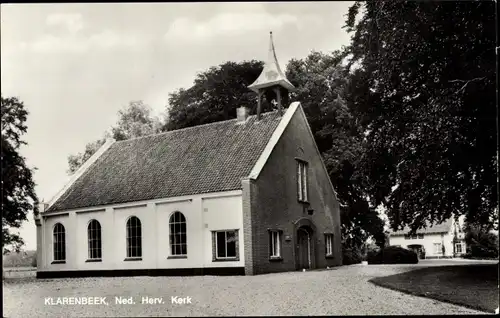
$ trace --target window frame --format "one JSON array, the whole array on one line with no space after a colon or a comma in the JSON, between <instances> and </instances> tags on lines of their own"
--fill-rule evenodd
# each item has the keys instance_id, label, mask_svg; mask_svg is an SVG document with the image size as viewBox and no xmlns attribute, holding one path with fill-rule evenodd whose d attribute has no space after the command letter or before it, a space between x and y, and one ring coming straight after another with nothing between
<instances>
[{"instance_id":1,"label":"window frame","mask_svg":"<svg viewBox=\"0 0 500 318\"><path fill-rule=\"evenodd\" d=\"M296 172L297 180L297 198L299 202L304 203L309 203L309 191L308 187L309 183L308 181L309 171L308 162L299 158L295 158L297 162L297 168Z\"/></svg>"},{"instance_id":2,"label":"window frame","mask_svg":"<svg viewBox=\"0 0 500 318\"><path fill-rule=\"evenodd\" d=\"M334 234L332 233L326 233L324 234L325 240L325 255L328 259L329 258L333 257L334 253L333 252L334 243L333 245L334 239Z\"/></svg>"},{"instance_id":3,"label":"window frame","mask_svg":"<svg viewBox=\"0 0 500 318\"><path fill-rule=\"evenodd\" d=\"M283 231L279 229L268 229L269 241L269 260L271 261L282 260L283 258L282 253ZM275 251L274 247L277 246L277 254L275 254L276 250ZM276 241L275 239L276 236Z\"/></svg>"},{"instance_id":4,"label":"window frame","mask_svg":"<svg viewBox=\"0 0 500 318\"><path fill-rule=\"evenodd\" d=\"M87 228L87 233L88 253L88 257L87 262L97 262L102 261L102 227L99 221L95 219L89 221ZM98 233L96 238L91 238L91 233ZM93 251L98 251L97 254L100 257L93 257ZM92 229L92 227L93 224L98 226ZM91 243L96 240L95 246Z\"/></svg>"},{"instance_id":5,"label":"window frame","mask_svg":"<svg viewBox=\"0 0 500 318\"><path fill-rule=\"evenodd\" d=\"M212 231L212 253L213 259L211 260L215 262L218 261L240 261L239 252L239 229L226 229L224 230L216 230ZM235 256L227 256L227 232L234 232L235 246ZM218 254L218 233L225 233L225 240L224 245L225 243L226 257L219 257Z\"/></svg>"},{"instance_id":6,"label":"window frame","mask_svg":"<svg viewBox=\"0 0 500 318\"><path fill-rule=\"evenodd\" d=\"M66 233L64 225L60 222L58 222L53 226L52 237L53 244L52 255L53 260L51 264L62 264L66 263L66 242L65 235Z\"/></svg>"},{"instance_id":7,"label":"window frame","mask_svg":"<svg viewBox=\"0 0 500 318\"><path fill-rule=\"evenodd\" d=\"M442 243L438 242L434 242L436 243L433 243L433 251L435 255L440 255L444 254L442 252ZM438 246L439 251L437 253L436 250Z\"/></svg>"},{"instance_id":8,"label":"window frame","mask_svg":"<svg viewBox=\"0 0 500 318\"><path fill-rule=\"evenodd\" d=\"M136 216L130 216L126 222L126 256L125 261L136 261L142 260L142 223L140 219ZM129 227L132 228L139 229L139 235L134 236L130 236ZM137 245L131 246L131 239L139 237L139 244ZM129 225L133 219L137 220L135 226ZM139 251L138 255L137 255L131 251ZM137 229L136 232L137 235ZM134 242L137 243L137 241Z\"/></svg>"},{"instance_id":9,"label":"window frame","mask_svg":"<svg viewBox=\"0 0 500 318\"><path fill-rule=\"evenodd\" d=\"M455 253L459 254L463 254L464 252L464 244L461 242L456 242L455 245ZM460 253L457 248L459 245L460 249Z\"/></svg>"},{"instance_id":10,"label":"window frame","mask_svg":"<svg viewBox=\"0 0 500 318\"><path fill-rule=\"evenodd\" d=\"M169 255L167 258L171 259L180 258L187 258L187 220L184 214L179 211L175 211L170 215L169 220ZM176 254L174 246L180 246L180 254ZM175 242L176 235L180 235L180 243ZM175 232L175 226L179 224L180 228L179 232ZM180 220L176 221L175 215L180 215ZM182 232L182 223L185 227L185 232ZM185 246L185 253L182 253L182 246ZM172 224L174 227L174 232L172 232Z\"/></svg>"}]
</instances>

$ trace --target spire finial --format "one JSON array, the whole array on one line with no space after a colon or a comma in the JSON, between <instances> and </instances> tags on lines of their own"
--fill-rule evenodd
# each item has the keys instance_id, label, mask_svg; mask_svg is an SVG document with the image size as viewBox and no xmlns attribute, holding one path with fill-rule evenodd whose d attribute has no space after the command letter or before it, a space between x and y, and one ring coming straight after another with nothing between
<instances>
[{"instance_id":1,"label":"spire finial","mask_svg":"<svg viewBox=\"0 0 500 318\"><path fill-rule=\"evenodd\" d=\"M253 91L257 92L261 89L277 85L283 87L289 91L294 90L294 86L287 80L285 75L282 71L279 64L277 59L273 40L272 31L270 31L269 45L268 54L268 58L260 75L255 81L255 82L248 86Z\"/></svg>"},{"instance_id":2,"label":"spire finial","mask_svg":"<svg viewBox=\"0 0 500 318\"><path fill-rule=\"evenodd\" d=\"M276 93L278 109L281 115L282 110L281 103L281 89L288 91L294 90L294 86L287 80L279 65L277 58L273 41L272 31L270 31L268 58L260 75L248 88L252 90L258 94L257 117L260 120L261 106L261 99L263 94L266 89L272 90Z\"/></svg>"}]
</instances>

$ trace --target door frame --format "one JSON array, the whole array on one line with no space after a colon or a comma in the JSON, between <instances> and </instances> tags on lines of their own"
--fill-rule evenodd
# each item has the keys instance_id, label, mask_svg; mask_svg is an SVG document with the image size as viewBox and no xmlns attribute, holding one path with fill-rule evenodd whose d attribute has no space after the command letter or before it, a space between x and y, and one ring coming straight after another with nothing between
<instances>
[{"instance_id":1,"label":"door frame","mask_svg":"<svg viewBox=\"0 0 500 318\"><path fill-rule=\"evenodd\" d=\"M298 238L299 230L301 231L303 230L307 232L309 237L308 241L310 269L316 268L316 259L317 245L316 247L317 234L316 227L310 218L306 217L302 217L292 223L294 224L294 231L293 233L295 249L294 247L295 270L303 270L300 268L300 250Z\"/></svg>"}]
</instances>

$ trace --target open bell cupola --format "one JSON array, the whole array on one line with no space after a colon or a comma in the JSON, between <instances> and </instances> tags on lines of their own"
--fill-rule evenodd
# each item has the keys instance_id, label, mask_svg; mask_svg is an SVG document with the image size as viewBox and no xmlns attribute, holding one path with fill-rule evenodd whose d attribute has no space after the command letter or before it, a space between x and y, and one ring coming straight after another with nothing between
<instances>
[{"instance_id":1,"label":"open bell cupola","mask_svg":"<svg viewBox=\"0 0 500 318\"><path fill-rule=\"evenodd\" d=\"M282 100L282 89L287 93L294 90L295 88L286 77L280 67L276 55L273 41L272 32L270 32L270 37L268 57L267 61L265 63L262 71L258 78L250 85L247 87L258 94L257 117L260 120L261 112L261 103L263 94L268 90L274 91L276 95L276 104L281 115L283 111Z\"/></svg>"}]
</instances>

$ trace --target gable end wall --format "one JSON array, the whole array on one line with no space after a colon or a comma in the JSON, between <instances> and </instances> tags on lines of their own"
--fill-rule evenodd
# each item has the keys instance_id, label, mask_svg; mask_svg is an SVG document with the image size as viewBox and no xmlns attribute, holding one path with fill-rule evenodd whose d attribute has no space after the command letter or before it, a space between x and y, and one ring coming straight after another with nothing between
<instances>
[{"instance_id":1,"label":"gable end wall","mask_svg":"<svg viewBox=\"0 0 500 318\"><path fill-rule=\"evenodd\" d=\"M296 266L295 222L302 218L310 219L316 227L314 255L314 268L342 265L339 207L328 176L325 172L321 157L318 153L308 127L307 121L300 106L293 115L291 120L256 180L250 184L251 192L250 205L251 203L252 262L254 274L295 270ZM310 208L315 210L311 217L302 203L297 201L297 164L296 157L308 162L309 181L308 185ZM283 261L269 261L269 228L283 230L282 251ZM325 242L324 233L334 233L334 257L326 259L325 254ZM288 235L292 240L284 240Z\"/></svg>"}]
</instances>

